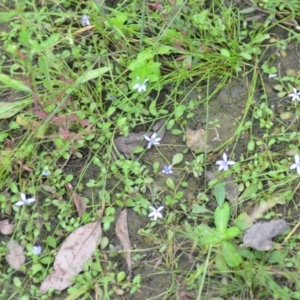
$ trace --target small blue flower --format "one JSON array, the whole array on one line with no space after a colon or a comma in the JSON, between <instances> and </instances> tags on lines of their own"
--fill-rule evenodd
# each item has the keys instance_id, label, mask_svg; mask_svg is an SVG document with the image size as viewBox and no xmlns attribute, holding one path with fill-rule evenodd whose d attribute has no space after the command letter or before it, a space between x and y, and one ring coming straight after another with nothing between
<instances>
[{"instance_id":1,"label":"small blue flower","mask_svg":"<svg viewBox=\"0 0 300 300\"><path fill-rule=\"evenodd\" d=\"M164 166L162 172L163 174L170 175L168 174L173 174L172 167L174 166L170 165L168 166Z\"/></svg>"},{"instance_id":2,"label":"small blue flower","mask_svg":"<svg viewBox=\"0 0 300 300\"><path fill-rule=\"evenodd\" d=\"M47 177L48 176L52 173L51 172L48 167L47 165L46 168L45 166L42 172L42 175Z\"/></svg>"},{"instance_id":3,"label":"small blue flower","mask_svg":"<svg viewBox=\"0 0 300 300\"><path fill-rule=\"evenodd\" d=\"M34 245L36 246L33 246L32 251L34 254L39 255L41 254L42 250L42 246L38 245Z\"/></svg>"},{"instance_id":4,"label":"small blue flower","mask_svg":"<svg viewBox=\"0 0 300 300\"><path fill-rule=\"evenodd\" d=\"M91 25L89 20L89 16L85 14L82 16L81 22L83 27L84 26L90 26Z\"/></svg>"}]
</instances>

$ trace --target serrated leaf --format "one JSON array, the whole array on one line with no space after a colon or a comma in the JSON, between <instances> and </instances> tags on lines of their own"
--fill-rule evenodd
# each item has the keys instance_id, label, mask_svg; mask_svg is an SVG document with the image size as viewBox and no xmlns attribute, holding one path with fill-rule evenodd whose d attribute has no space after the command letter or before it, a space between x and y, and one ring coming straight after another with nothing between
<instances>
[{"instance_id":1,"label":"serrated leaf","mask_svg":"<svg viewBox=\"0 0 300 300\"><path fill-rule=\"evenodd\" d=\"M183 155L182 153L178 153L176 154L175 154L172 160L172 165L175 165L180 163L183 159Z\"/></svg>"},{"instance_id":2,"label":"serrated leaf","mask_svg":"<svg viewBox=\"0 0 300 300\"><path fill-rule=\"evenodd\" d=\"M31 103L33 102L30 100L22 100L24 101L10 102L0 102L0 119L5 119L9 118L13 116L23 109L25 107Z\"/></svg>"},{"instance_id":3,"label":"serrated leaf","mask_svg":"<svg viewBox=\"0 0 300 300\"><path fill-rule=\"evenodd\" d=\"M101 76L105 73L109 71L111 69L108 67L104 67L96 69L87 71L87 72L82 75L76 80L76 84L81 84L93 79L97 78Z\"/></svg>"},{"instance_id":4,"label":"serrated leaf","mask_svg":"<svg viewBox=\"0 0 300 300\"><path fill-rule=\"evenodd\" d=\"M19 91L30 93L32 93L31 89L21 81L13 78L4 74L0 74L0 80L5 86L13 89Z\"/></svg>"}]
</instances>

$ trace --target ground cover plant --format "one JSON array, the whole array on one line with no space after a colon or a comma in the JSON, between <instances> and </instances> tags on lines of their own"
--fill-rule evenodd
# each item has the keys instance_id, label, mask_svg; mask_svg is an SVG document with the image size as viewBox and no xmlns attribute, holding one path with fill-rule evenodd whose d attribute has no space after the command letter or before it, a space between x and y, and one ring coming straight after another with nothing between
<instances>
[{"instance_id":1,"label":"ground cover plant","mask_svg":"<svg viewBox=\"0 0 300 300\"><path fill-rule=\"evenodd\" d=\"M300 273L298 241L299 237L298 222L300 164L299 135L300 97L299 24L300 4L296 1L269 0L235 1L164 0L160 1L21 1L2 1L0 5L0 93L0 142L0 299L300 299L298 278Z\"/></svg>"}]
</instances>

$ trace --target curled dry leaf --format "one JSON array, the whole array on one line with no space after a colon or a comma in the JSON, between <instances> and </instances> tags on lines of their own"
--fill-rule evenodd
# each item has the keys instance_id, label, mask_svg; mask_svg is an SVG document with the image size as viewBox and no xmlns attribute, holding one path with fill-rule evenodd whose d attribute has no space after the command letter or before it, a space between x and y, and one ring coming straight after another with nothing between
<instances>
[{"instance_id":1,"label":"curled dry leaf","mask_svg":"<svg viewBox=\"0 0 300 300\"><path fill-rule=\"evenodd\" d=\"M196 151L201 149L204 152L209 152L213 150L213 146L209 144L208 145L209 137L208 138L207 135L206 131L204 129L192 130L188 128L186 128L186 143L187 147L193 151Z\"/></svg>"},{"instance_id":2,"label":"curled dry leaf","mask_svg":"<svg viewBox=\"0 0 300 300\"><path fill-rule=\"evenodd\" d=\"M129 272L131 273L132 266L131 253L131 245L128 232L127 215L127 209L125 208L121 213L117 221L115 229L116 234L121 243L123 248L125 252L126 261L128 268Z\"/></svg>"},{"instance_id":3,"label":"curled dry leaf","mask_svg":"<svg viewBox=\"0 0 300 300\"><path fill-rule=\"evenodd\" d=\"M71 184L69 183L67 183L66 186L67 189L69 194L72 198L77 211L79 217L83 216L82 215L86 210L87 205L86 204L83 198L78 194L73 191L73 188Z\"/></svg>"},{"instance_id":4,"label":"curled dry leaf","mask_svg":"<svg viewBox=\"0 0 300 300\"><path fill-rule=\"evenodd\" d=\"M10 266L11 267L16 270L20 269L20 268L25 262L25 256L23 251L23 247L17 242L13 240L11 240L8 244L9 253L7 254L6 259L6 260Z\"/></svg>"},{"instance_id":5,"label":"curled dry leaf","mask_svg":"<svg viewBox=\"0 0 300 300\"><path fill-rule=\"evenodd\" d=\"M269 222L259 222L255 224L250 228L246 232L243 238L243 244L250 247L260 251L265 251L270 250L273 246L272 238L283 233L290 228L284 219L280 219L278 220L273 220Z\"/></svg>"},{"instance_id":6,"label":"curled dry leaf","mask_svg":"<svg viewBox=\"0 0 300 300\"><path fill-rule=\"evenodd\" d=\"M124 154L126 158L132 157L131 156L131 155L136 147L139 146L146 147L148 143L145 139L144 136L145 135L151 136L154 132L157 132L157 137L161 138L161 140L164 136L165 132L164 124L165 120L160 120L152 127L153 131L147 133L143 131L138 133L130 133L127 137L121 136L114 139L114 144L118 151Z\"/></svg>"},{"instance_id":7,"label":"curled dry leaf","mask_svg":"<svg viewBox=\"0 0 300 300\"><path fill-rule=\"evenodd\" d=\"M54 270L42 283L40 289L41 293L45 293L52 288L56 290L63 290L72 285L71 278L75 276L84 269L83 267L87 260L92 257L96 248L99 244L101 239L102 233L100 221L90 223L78 228L72 233L67 238L62 245L57 254L55 259L53 268Z\"/></svg>"},{"instance_id":8,"label":"curled dry leaf","mask_svg":"<svg viewBox=\"0 0 300 300\"><path fill-rule=\"evenodd\" d=\"M13 224L9 224L9 220L7 219L5 220L0 221L0 232L5 235L7 235L12 234L14 229L14 225Z\"/></svg>"}]
</instances>

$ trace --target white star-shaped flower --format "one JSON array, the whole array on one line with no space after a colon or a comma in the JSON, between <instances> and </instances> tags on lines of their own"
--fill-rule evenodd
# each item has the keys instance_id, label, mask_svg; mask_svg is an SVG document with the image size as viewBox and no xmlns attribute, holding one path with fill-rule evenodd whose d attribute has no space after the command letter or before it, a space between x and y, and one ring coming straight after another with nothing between
<instances>
[{"instance_id":1,"label":"white star-shaped flower","mask_svg":"<svg viewBox=\"0 0 300 300\"><path fill-rule=\"evenodd\" d=\"M85 14L82 16L81 22L83 27L84 26L90 26L91 25L89 20L89 16Z\"/></svg>"},{"instance_id":2,"label":"white star-shaped flower","mask_svg":"<svg viewBox=\"0 0 300 300\"><path fill-rule=\"evenodd\" d=\"M145 91L146 91L146 84L148 81L147 77L142 83L136 83L133 87L133 89L137 89L139 93ZM139 79L141 78L137 77L137 81L141 80Z\"/></svg>"},{"instance_id":3,"label":"white star-shaped flower","mask_svg":"<svg viewBox=\"0 0 300 300\"><path fill-rule=\"evenodd\" d=\"M20 193L21 197L21 200L15 203L14 204L14 205L19 206L28 205L36 201L36 199L32 197L31 198L27 198L25 193Z\"/></svg>"},{"instance_id":4,"label":"white star-shaped flower","mask_svg":"<svg viewBox=\"0 0 300 300\"><path fill-rule=\"evenodd\" d=\"M156 209L155 207L150 206L149 208L153 211L147 216L150 218L152 218L152 216L155 221L159 218L163 218L163 216L161 212L159 211L163 210L164 206L160 206L160 207Z\"/></svg>"},{"instance_id":5,"label":"white star-shaped flower","mask_svg":"<svg viewBox=\"0 0 300 300\"><path fill-rule=\"evenodd\" d=\"M299 98L300 93L299 91L298 93L296 88L293 88L293 93L288 95L290 97L292 97L292 102L296 100L299 101L300 101L300 96Z\"/></svg>"},{"instance_id":6,"label":"white star-shaped flower","mask_svg":"<svg viewBox=\"0 0 300 300\"><path fill-rule=\"evenodd\" d=\"M218 169L219 171L224 170L224 171L228 170L230 164L231 165L235 164L235 162L233 161L228 160L227 155L226 153L223 153L223 160L217 161L216 164L219 165Z\"/></svg>"},{"instance_id":7,"label":"white star-shaped flower","mask_svg":"<svg viewBox=\"0 0 300 300\"><path fill-rule=\"evenodd\" d=\"M145 135L144 134L144 138L148 141L148 145L147 147L149 150L152 146L153 145L157 145L161 144L159 143L161 139L162 138L158 138L156 137L157 135L156 131L155 133L153 133L151 137L149 137Z\"/></svg>"},{"instance_id":8,"label":"white star-shaped flower","mask_svg":"<svg viewBox=\"0 0 300 300\"><path fill-rule=\"evenodd\" d=\"M297 155L295 155L295 163L290 167L291 171L292 169L296 169L299 176L300 176L300 157Z\"/></svg>"}]
</instances>

